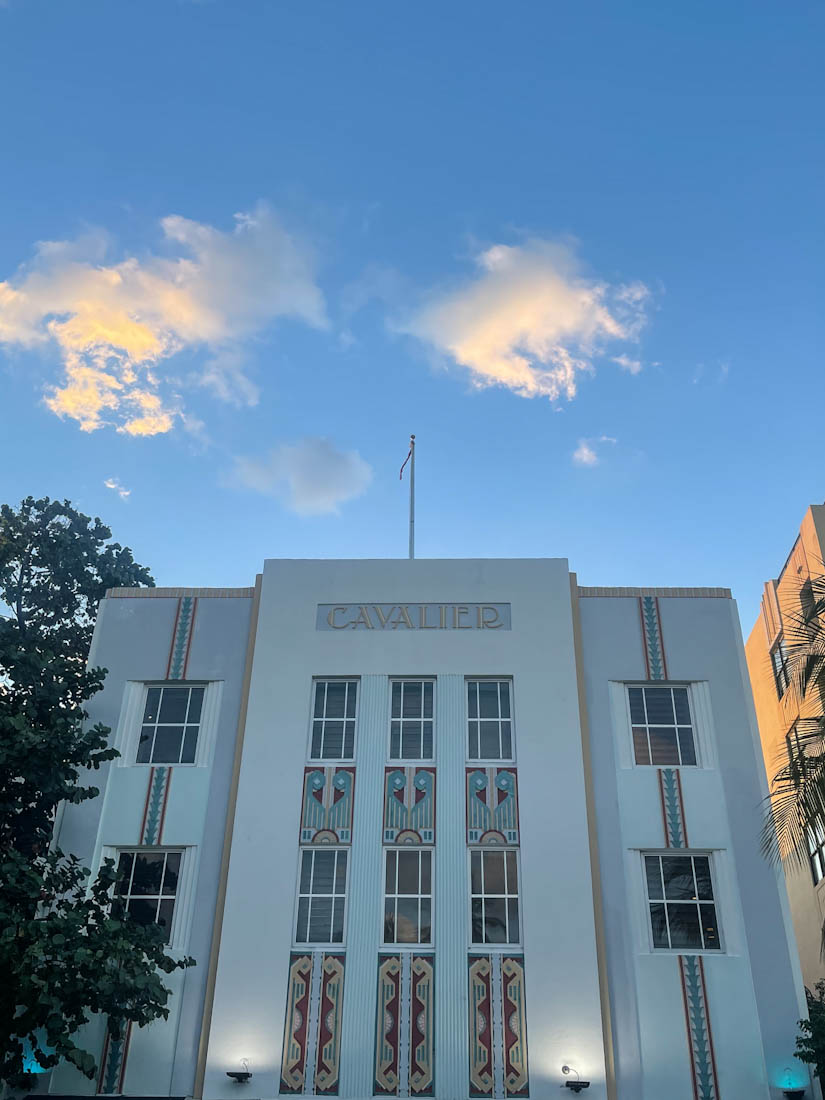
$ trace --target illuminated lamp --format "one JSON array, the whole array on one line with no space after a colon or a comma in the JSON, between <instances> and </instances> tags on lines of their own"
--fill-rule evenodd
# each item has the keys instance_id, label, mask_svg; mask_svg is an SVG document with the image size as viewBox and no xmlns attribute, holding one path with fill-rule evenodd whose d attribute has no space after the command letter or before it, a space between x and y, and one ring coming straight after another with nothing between
<instances>
[{"instance_id":1,"label":"illuminated lamp","mask_svg":"<svg viewBox=\"0 0 825 1100\"><path fill-rule=\"evenodd\" d=\"M243 1084L247 1082L251 1079L252 1074L249 1068L249 1064L248 1059L244 1058L239 1060L242 1067L242 1070L226 1071L226 1075L234 1080L238 1084Z\"/></svg>"},{"instance_id":2,"label":"illuminated lamp","mask_svg":"<svg viewBox=\"0 0 825 1100\"><path fill-rule=\"evenodd\" d=\"M582 1080L579 1075L578 1071L567 1065L561 1067L562 1073L566 1076L572 1073L576 1074L575 1080L568 1080L564 1082L564 1086L577 1094L591 1086L589 1080Z\"/></svg>"}]
</instances>

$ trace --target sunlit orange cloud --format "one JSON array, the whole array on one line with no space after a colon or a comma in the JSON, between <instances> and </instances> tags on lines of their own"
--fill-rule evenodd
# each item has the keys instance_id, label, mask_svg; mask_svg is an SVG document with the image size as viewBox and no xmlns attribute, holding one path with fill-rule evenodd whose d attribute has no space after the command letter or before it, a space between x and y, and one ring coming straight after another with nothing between
<instances>
[{"instance_id":1,"label":"sunlit orange cloud","mask_svg":"<svg viewBox=\"0 0 825 1100\"><path fill-rule=\"evenodd\" d=\"M165 242L178 246L183 255L173 258L150 255L104 266L106 239L98 233L76 240L38 244L34 262L0 285L0 343L57 350L62 362L63 378L47 388L45 403L56 415L73 420L87 433L109 425L133 437L168 433L182 413L182 400L157 368L184 348L210 348L199 382L221 399L241 404L255 404L258 391L243 373L238 345L279 317L292 317L317 328L327 325L323 294L316 284L312 252L286 230L264 205L238 216L230 233L174 215L161 220Z\"/></svg>"},{"instance_id":2,"label":"sunlit orange cloud","mask_svg":"<svg viewBox=\"0 0 825 1100\"><path fill-rule=\"evenodd\" d=\"M417 337L468 370L476 387L503 386L524 397L574 398L579 375L594 370L594 360L605 344L635 341L644 323L649 292L640 282L616 287L584 276L570 247L538 239L519 246L494 245L477 256L478 274L458 289L434 295L426 306L398 329ZM621 366L631 361L618 357Z\"/></svg>"}]
</instances>

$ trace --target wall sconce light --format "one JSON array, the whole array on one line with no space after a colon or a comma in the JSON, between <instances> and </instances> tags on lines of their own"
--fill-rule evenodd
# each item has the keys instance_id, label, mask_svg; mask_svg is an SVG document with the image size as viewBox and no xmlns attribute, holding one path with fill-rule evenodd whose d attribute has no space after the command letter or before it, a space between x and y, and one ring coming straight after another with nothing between
<instances>
[{"instance_id":1,"label":"wall sconce light","mask_svg":"<svg viewBox=\"0 0 825 1100\"><path fill-rule=\"evenodd\" d=\"M792 1072L790 1067L785 1067L784 1082L782 1089L785 1100L803 1100L806 1094L806 1090L804 1086L796 1083L798 1080Z\"/></svg>"},{"instance_id":2,"label":"wall sconce light","mask_svg":"<svg viewBox=\"0 0 825 1100\"><path fill-rule=\"evenodd\" d=\"M568 1080L564 1082L564 1086L577 1094L591 1086L589 1080L582 1080L579 1075L578 1071L574 1068L564 1064L561 1068L562 1073L566 1076L571 1073L575 1073L577 1079L573 1080Z\"/></svg>"},{"instance_id":3,"label":"wall sconce light","mask_svg":"<svg viewBox=\"0 0 825 1100\"><path fill-rule=\"evenodd\" d=\"M243 1058L239 1061L243 1069L234 1071L226 1071L226 1075L234 1080L238 1084L242 1084L247 1082L251 1079L252 1074L249 1068L249 1064L248 1059Z\"/></svg>"}]
</instances>

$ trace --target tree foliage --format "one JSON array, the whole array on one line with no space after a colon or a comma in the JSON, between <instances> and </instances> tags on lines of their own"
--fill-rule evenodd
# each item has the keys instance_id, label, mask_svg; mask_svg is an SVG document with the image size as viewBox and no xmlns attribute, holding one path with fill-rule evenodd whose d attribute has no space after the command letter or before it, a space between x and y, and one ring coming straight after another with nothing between
<instances>
[{"instance_id":1,"label":"tree foliage","mask_svg":"<svg viewBox=\"0 0 825 1100\"><path fill-rule=\"evenodd\" d=\"M77 1030L95 1013L105 1013L116 1036L127 1019L141 1025L168 1014L168 992L159 975L193 963L166 955L161 930L124 919L111 907L114 865L107 860L93 882L87 867L51 844L55 816L60 802L81 803L100 794L85 778L118 754L108 746L108 726L86 724L85 704L102 686L106 670L86 666L98 601L109 587L154 585L148 570L135 562L129 549L111 541L110 528L74 509L69 503L28 497L18 508L0 507L0 1078L13 1086L26 1085L25 1053L47 1069L66 1059L91 1078L96 1071L95 1056L77 1046Z\"/></svg>"},{"instance_id":2,"label":"tree foliage","mask_svg":"<svg viewBox=\"0 0 825 1100\"><path fill-rule=\"evenodd\" d=\"M814 993L806 989L809 1018L799 1021L800 1034L796 1040L796 1056L800 1061L814 1067L814 1076L825 1081L825 981L820 980L816 985Z\"/></svg>"}]
</instances>

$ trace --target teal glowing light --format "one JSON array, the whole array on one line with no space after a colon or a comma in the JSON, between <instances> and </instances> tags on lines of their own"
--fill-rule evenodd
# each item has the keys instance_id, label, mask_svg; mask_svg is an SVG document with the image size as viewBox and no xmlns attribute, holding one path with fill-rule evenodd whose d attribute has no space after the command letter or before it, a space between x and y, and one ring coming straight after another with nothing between
<instances>
[{"instance_id":1,"label":"teal glowing light","mask_svg":"<svg viewBox=\"0 0 825 1100\"><path fill-rule=\"evenodd\" d=\"M23 1066L24 1072L32 1074L37 1074L49 1072L48 1069L40 1065L35 1056L33 1046L27 1038L23 1040ZM49 1054L53 1053L53 1049L45 1042L45 1032L38 1031L35 1034L39 1049L44 1053Z\"/></svg>"}]
</instances>

